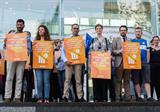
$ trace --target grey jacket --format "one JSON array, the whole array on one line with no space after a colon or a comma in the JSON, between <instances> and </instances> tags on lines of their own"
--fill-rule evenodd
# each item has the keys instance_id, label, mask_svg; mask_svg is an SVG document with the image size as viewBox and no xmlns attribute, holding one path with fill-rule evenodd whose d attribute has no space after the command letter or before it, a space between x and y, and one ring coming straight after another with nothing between
<instances>
[{"instance_id":1,"label":"grey jacket","mask_svg":"<svg viewBox=\"0 0 160 112\"><path fill-rule=\"evenodd\" d=\"M122 38L120 37L116 37L118 38L114 38L112 42L112 53L115 58L114 66L117 67L119 67L122 62ZM126 42L130 42L131 40L127 38L126 37Z\"/></svg>"}]
</instances>

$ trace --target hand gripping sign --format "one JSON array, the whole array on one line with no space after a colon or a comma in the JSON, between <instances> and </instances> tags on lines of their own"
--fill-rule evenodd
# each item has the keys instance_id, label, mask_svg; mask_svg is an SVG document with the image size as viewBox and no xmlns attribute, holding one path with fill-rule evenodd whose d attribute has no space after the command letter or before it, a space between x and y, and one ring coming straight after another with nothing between
<instances>
[{"instance_id":1,"label":"hand gripping sign","mask_svg":"<svg viewBox=\"0 0 160 112\"><path fill-rule=\"evenodd\" d=\"M40 69L53 69L53 65L54 61L53 56L53 41L34 41L33 44L33 68Z\"/></svg>"},{"instance_id":2,"label":"hand gripping sign","mask_svg":"<svg viewBox=\"0 0 160 112\"><path fill-rule=\"evenodd\" d=\"M66 56L67 60L71 62L73 66L74 65L77 64L81 64L85 63L85 51L83 38L80 36L76 36L78 37L66 38L64 40L64 46L66 54Z\"/></svg>"},{"instance_id":3,"label":"hand gripping sign","mask_svg":"<svg viewBox=\"0 0 160 112\"><path fill-rule=\"evenodd\" d=\"M91 52L91 78L107 79L111 79L111 53L109 52Z\"/></svg>"}]
</instances>

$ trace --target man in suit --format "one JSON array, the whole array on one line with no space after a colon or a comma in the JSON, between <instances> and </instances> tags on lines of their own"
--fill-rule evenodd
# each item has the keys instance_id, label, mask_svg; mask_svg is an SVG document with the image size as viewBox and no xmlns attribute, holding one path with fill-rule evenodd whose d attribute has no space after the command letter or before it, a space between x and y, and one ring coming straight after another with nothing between
<instances>
[{"instance_id":1,"label":"man in suit","mask_svg":"<svg viewBox=\"0 0 160 112\"><path fill-rule=\"evenodd\" d=\"M123 68L123 64L122 51L123 53L122 44L123 42L130 41L127 37L126 35L128 30L127 26L123 25L119 27L120 37L114 38L112 44L112 53L115 58L115 69L116 75L115 86L116 102L119 102L121 99L122 82L122 79L124 79L124 83L125 95L124 100L126 101L130 101L129 88L130 74L130 70L126 70Z\"/></svg>"}]
</instances>

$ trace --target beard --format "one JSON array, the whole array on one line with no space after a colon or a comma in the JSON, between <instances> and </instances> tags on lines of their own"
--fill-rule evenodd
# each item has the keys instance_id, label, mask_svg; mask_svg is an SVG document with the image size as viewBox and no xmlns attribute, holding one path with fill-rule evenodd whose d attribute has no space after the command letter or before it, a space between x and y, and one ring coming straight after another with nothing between
<instances>
[{"instance_id":1,"label":"beard","mask_svg":"<svg viewBox=\"0 0 160 112\"><path fill-rule=\"evenodd\" d=\"M23 28L21 27L17 27L17 31L20 32L24 31L23 30Z\"/></svg>"},{"instance_id":2,"label":"beard","mask_svg":"<svg viewBox=\"0 0 160 112\"><path fill-rule=\"evenodd\" d=\"M127 37L125 36L127 35L122 33L121 36L123 37Z\"/></svg>"}]
</instances>

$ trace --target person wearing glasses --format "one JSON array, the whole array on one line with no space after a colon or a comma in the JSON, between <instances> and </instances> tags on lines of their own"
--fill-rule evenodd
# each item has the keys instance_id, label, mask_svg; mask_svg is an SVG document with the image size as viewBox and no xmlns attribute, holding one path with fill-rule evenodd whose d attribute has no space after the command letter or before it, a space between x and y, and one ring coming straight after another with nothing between
<instances>
[{"instance_id":1,"label":"person wearing glasses","mask_svg":"<svg viewBox=\"0 0 160 112\"><path fill-rule=\"evenodd\" d=\"M82 83L82 79L81 74L82 76L81 70L82 72L82 65L84 64L80 64L72 65L72 62L68 61L70 60L67 60L65 52L64 44L62 44L61 57L62 59L65 63L65 80L64 85L63 98L64 102L68 102L69 95L69 91L71 83L72 73L74 73L76 85L76 93L78 97L78 102L83 102L85 101L83 97ZM71 27L71 31L72 33L70 37L68 38L72 38L78 36L79 36L79 25L77 24L72 24Z\"/></svg>"},{"instance_id":2,"label":"person wearing glasses","mask_svg":"<svg viewBox=\"0 0 160 112\"><path fill-rule=\"evenodd\" d=\"M122 100L121 89L122 91L122 78L124 81L125 96L123 100L126 101L130 101L129 89L130 75L130 70L127 70L123 68L123 64L122 51L123 53L122 44L123 42L127 42L131 40L129 38L128 40L127 33L128 29L127 26L123 25L119 27L120 36L116 38L113 39L112 46L112 53L115 58L115 66L114 64L115 68L116 75L115 84L115 90L116 98L116 102L118 102Z\"/></svg>"}]
</instances>

